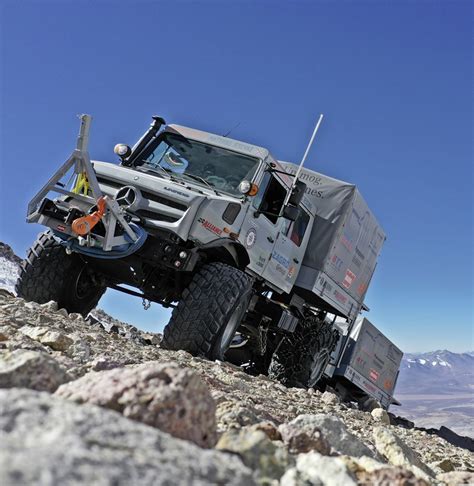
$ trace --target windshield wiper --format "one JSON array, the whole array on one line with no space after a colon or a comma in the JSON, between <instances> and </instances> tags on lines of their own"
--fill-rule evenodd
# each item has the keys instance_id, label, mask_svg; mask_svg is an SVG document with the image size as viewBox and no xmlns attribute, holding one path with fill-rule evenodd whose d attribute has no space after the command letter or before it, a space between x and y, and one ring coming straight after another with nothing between
<instances>
[{"instance_id":1,"label":"windshield wiper","mask_svg":"<svg viewBox=\"0 0 474 486\"><path fill-rule=\"evenodd\" d=\"M180 174L195 180L199 181L203 183L208 187L215 192L215 194L220 196L221 195L217 190L214 185L205 179L200 176L192 174L186 172L182 174Z\"/></svg>"},{"instance_id":2,"label":"windshield wiper","mask_svg":"<svg viewBox=\"0 0 474 486\"><path fill-rule=\"evenodd\" d=\"M161 173L164 173L167 179L176 181L177 179L174 178L172 174L173 174L171 170L163 167L158 164L157 166L151 167L135 166L136 170L147 172L151 172L156 174L161 175ZM162 171L160 172L154 169L158 168Z\"/></svg>"}]
</instances>

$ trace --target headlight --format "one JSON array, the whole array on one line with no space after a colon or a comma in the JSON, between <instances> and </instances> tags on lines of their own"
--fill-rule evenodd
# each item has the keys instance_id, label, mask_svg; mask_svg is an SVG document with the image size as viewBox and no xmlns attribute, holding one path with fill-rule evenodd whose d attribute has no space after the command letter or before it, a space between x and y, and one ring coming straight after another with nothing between
<instances>
[{"instance_id":1,"label":"headlight","mask_svg":"<svg viewBox=\"0 0 474 486\"><path fill-rule=\"evenodd\" d=\"M247 180L242 180L244 181L241 181L238 187L240 192L243 194L248 194L252 186L251 182Z\"/></svg>"},{"instance_id":2,"label":"headlight","mask_svg":"<svg viewBox=\"0 0 474 486\"><path fill-rule=\"evenodd\" d=\"M116 144L114 148L114 153L118 155L121 159L128 157L131 153L131 149L128 145L124 144Z\"/></svg>"},{"instance_id":3,"label":"headlight","mask_svg":"<svg viewBox=\"0 0 474 486\"><path fill-rule=\"evenodd\" d=\"M255 196L257 194L258 190L258 186L255 184L247 180L242 180L244 181L241 181L238 187L239 191L243 194L251 196Z\"/></svg>"}]
</instances>

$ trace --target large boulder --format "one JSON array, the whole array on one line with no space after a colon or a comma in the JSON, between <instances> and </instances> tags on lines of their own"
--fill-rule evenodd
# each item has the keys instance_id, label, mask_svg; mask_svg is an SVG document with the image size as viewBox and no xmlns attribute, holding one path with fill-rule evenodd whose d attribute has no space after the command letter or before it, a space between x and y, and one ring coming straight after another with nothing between
<instances>
[{"instance_id":1,"label":"large boulder","mask_svg":"<svg viewBox=\"0 0 474 486\"><path fill-rule=\"evenodd\" d=\"M56 393L59 396L80 403L90 403L118 411L126 417L158 428L178 438L189 440L203 447L212 447L216 441L215 404L206 385L195 372L189 369L183 369L174 364L150 362L142 365L97 372L91 372L78 379L59 388Z\"/></svg>"},{"instance_id":2,"label":"large boulder","mask_svg":"<svg viewBox=\"0 0 474 486\"><path fill-rule=\"evenodd\" d=\"M70 379L67 373L58 363L58 362L46 353L38 351L18 349L13 351L7 350L0 350L0 388L22 387L42 391L54 392L60 385L66 382Z\"/></svg>"},{"instance_id":3,"label":"large boulder","mask_svg":"<svg viewBox=\"0 0 474 486\"><path fill-rule=\"evenodd\" d=\"M0 390L0 485L30 485L53 486L61 484L83 484L127 486L134 484L145 486L180 484L207 485L254 485L250 470L237 457L217 451L202 449L192 443L176 439L157 429L122 417L119 413L90 405L77 405L46 393L22 389Z\"/></svg>"}]
</instances>

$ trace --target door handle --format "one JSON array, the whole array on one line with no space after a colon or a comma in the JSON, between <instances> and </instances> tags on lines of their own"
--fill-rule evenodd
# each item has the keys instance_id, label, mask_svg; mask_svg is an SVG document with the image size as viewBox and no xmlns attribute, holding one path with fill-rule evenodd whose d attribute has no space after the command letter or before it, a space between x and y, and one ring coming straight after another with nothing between
<instances>
[{"instance_id":1,"label":"door handle","mask_svg":"<svg viewBox=\"0 0 474 486\"><path fill-rule=\"evenodd\" d=\"M271 243L274 243L274 239L270 236L267 236L267 240Z\"/></svg>"},{"instance_id":2,"label":"door handle","mask_svg":"<svg viewBox=\"0 0 474 486\"><path fill-rule=\"evenodd\" d=\"M294 263L299 264L299 260L297 258L293 258Z\"/></svg>"}]
</instances>

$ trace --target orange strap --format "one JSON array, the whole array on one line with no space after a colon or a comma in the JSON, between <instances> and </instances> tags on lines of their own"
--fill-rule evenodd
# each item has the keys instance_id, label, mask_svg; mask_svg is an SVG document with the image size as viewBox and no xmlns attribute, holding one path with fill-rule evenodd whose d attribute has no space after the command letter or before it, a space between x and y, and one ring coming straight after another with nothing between
<instances>
[{"instance_id":1,"label":"orange strap","mask_svg":"<svg viewBox=\"0 0 474 486\"><path fill-rule=\"evenodd\" d=\"M72 231L78 235L83 236L89 233L98 222L102 219L105 214L106 208L106 202L104 197L102 197L97 200L97 209L94 213L75 219L72 223Z\"/></svg>"}]
</instances>

